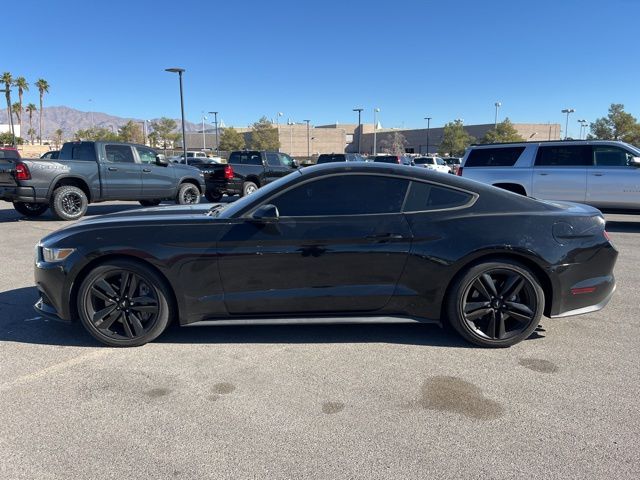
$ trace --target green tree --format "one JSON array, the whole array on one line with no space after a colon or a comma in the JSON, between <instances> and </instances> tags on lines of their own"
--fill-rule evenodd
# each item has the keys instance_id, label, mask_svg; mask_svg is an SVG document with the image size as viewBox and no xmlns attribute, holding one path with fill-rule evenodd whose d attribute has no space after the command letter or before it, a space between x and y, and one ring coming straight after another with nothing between
<instances>
[{"instance_id":1,"label":"green tree","mask_svg":"<svg viewBox=\"0 0 640 480\"><path fill-rule=\"evenodd\" d=\"M143 134L141 126L136 122L129 120L125 125L121 126L118 130L120 139L125 142L144 143Z\"/></svg>"},{"instance_id":2,"label":"green tree","mask_svg":"<svg viewBox=\"0 0 640 480\"><path fill-rule=\"evenodd\" d=\"M38 89L39 93L40 108L39 111L39 130L38 134L39 140L40 145L42 145L42 132L43 122L42 118L43 114L43 104L44 94L49 92L50 86L46 80L42 79L38 79L35 84Z\"/></svg>"},{"instance_id":3,"label":"green tree","mask_svg":"<svg viewBox=\"0 0 640 480\"><path fill-rule=\"evenodd\" d=\"M464 129L462 121L456 120L445 125L443 134L443 138L438 151L441 154L447 154L451 156L463 156L465 149L476 139L469 135Z\"/></svg>"},{"instance_id":4,"label":"green tree","mask_svg":"<svg viewBox=\"0 0 640 480\"><path fill-rule=\"evenodd\" d=\"M405 153L405 149L408 143L404 135L399 132L394 132L391 137L380 142L380 147L382 152L397 155L401 155Z\"/></svg>"},{"instance_id":5,"label":"green tree","mask_svg":"<svg viewBox=\"0 0 640 480\"><path fill-rule=\"evenodd\" d=\"M517 131L508 117L505 120L497 124L496 128L488 131L479 142L485 144L489 143L512 142L519 142L525 140Z\"/></svg>"},{"instance_id":6,"label":"green tree","mask_svg":"<svg viewBox=\"0 0 640 480\"><path fill-rule=\"evenodd\" d=\"M74 137L77 140L102 141L118 141L120 140L119 136L110 129L107 128L94 126L90 128L82 130L82 129L75 132Z\"/></svg>"},{"instance_id":7,"label":"green tree","mask_svg":"<svg viewBox=\"0 0 640 480\"><path fill-rule=\"evenodd\" d=\"M13 136L11 132L2 132L4 133L0 133L0 146L3 145L11 145L13 141ZM16 145L20 145L24 143L24 140L20 137L15 137L15 141Z\"/></svg>"},{"instance_id":8,"label":"green tree","mask_svg":"<svg viewBox=\"0 0 640 480\"><path fill-rule=\"evenodd\" d=\"M264 115L260 120L252 125L252 130L250 136L250 144L251 148L259 150L279 150L280 144L278 130Z\"/></svg>"},{"instance_id":9,"label":"green tree","mask_svg":"<svg viewBox=\"0 0 640 480\"><path fill-rule=\"evenodd\" d=\"M37 110L35 105L33 103L29 103L25 109L25 110L29 115L29 129L27 133L29 136L30 134L31 141L32 146L34 142L35 129L34 131L32 124L32 119L33 113Z\"/></svg>"},{"instance_id":10,"label":"green tree","mask_svg":"<svg viewBox=\"0 0 640 480\"><path fill-rule=\"evenodd\" d=\"M7 121L10 123L11 116L9 111L10 99L10 88L13 83L13 78L11 72L4 72L0 78L0 82L4 83L5 87L5 91L7 114Z\"/></svg>"},{"instance_id":11,"label":"green tree","mask_svg":"<svg viewBox=\"0 0 640 480\"><path fill-rule=\"evenodd\" d=\"M640 125L632 115L624 111L624 104L611 104L609 108L607 116L598 119L590 124L590 138L602 139L619 140L634 144L640 144Z\"/></svg>"},{"instance_id":12,"label":"green tree","mask_svg":"<svg viewBox=\"0 0 640 480\"><path fill-rule=\"evenodd\" d=\"M245 142L244 136L232 127L228 127L223 130L220 136L219 146L219 150L225 151L227 152L237 150L241 150L246 147Z\"/></svg>"},{"instance_id":13,"label":"green tree","mask_svg":"<svg viewBox=\"0 0 640 480\"><path fill-rule=\"evenodd\" d=\"M151 141L165 149L179 139L181 135L175 132L178 124L172 119L163 117L158 120L150 122L150 126L153 131L149 136Z\"/></svg>"},{"instance_id":14,"label":"green tree","mask_svg":"<svg viewBox=\"0 0 640 480\"><path fill-rule=\"evenodd\" d=\"M24 92L29 90L29 85L24 77L20 76L14 80L13 85L18 88L18 101L19 107L18 109L20 113L19 122L21 129L22 133L22 123L21 123L23 108L23 96Z\"/></svg>"},{"instance_id":15,"label":"green tree","mask_svg":"<svg viewBox=\"0 0 640 480\"><path fill-rule=\"evenodd\" d=\"M58 149L59 149L63 142L63 137L64 133L62 129L58 128L55 132L54 138L54 142L57 150Z\"/></svg>"},{"instance_id":16,"label":"green tree","mask_svg":"<svg viewBox=\"0 0 640 480\"><path fill-rule=\"evenodd\" d=\"M14 116L15 114L16 119L16 123L19 124L21 123L21 119L22 113L21 106L18 102L14 102L12 105L12 112Z\"/></svg>"}]
</instances>

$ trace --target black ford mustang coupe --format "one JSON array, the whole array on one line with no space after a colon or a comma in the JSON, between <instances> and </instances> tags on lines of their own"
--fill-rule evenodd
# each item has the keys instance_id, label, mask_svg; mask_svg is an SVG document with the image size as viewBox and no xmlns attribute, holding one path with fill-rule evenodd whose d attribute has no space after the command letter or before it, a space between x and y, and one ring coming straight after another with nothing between
<instances>
[{"instance_id":1,"label":"black ford mustang coupe","mask_svg":"<svg viewBox=\"0 0 640 480\"><path fill-rule=\"evenodd\" d=\"M44 237L38 245L34 278L41 295L35 307L41 314L67 320L79 320L92 336L110 346L137 346L156 339L172 320L182 325L215 325L298 322L315 323L414 322L449 323L462 337L479 346L506 347L529 337L543 316L559 317L597 311L609 301L615 289L613 269L618 254L608 239L602 214L592 207L564 202L539 201L466 179L412 167L372 163L325 164L299 170L227 205L170 206L129 211L82 221Z\"/></svg>"}]
</instances>

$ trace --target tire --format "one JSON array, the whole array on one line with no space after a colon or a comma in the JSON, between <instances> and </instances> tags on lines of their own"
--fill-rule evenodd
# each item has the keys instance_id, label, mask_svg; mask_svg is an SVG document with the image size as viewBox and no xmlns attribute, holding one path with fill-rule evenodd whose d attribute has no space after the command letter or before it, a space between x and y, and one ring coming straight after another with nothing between
<instances>
[{"instance_id":1,"label":"tire","mask_svg":"<svg viewBox=\"0 0 640 480\"><path fill-rule=\"evenodd\" d=\"M466 340L476 345L484 347L508 347L528 338L538 325L544 309L544 292L535 275L526 267L512 260L503 260L480 263L470 267L455 279L446 301L446 311L450 325Z\"/></svg>"},{"instance_id":2,"label":"tire","mask_svg":"<svg viewBox=\"0 0 640 480\"><path fill-rule=\"evenodd\" d=\"M180 185L176 198L176 203L182 205L196 204L200 202L201 193L197 186L191 183L184 183Z\"/></svg>"},{"instance_id":3,"label":"tire","mask_svg":"<svg viewBox=\"0 0 640 480\"><path fill-rule=\"evenodd\" d=\"M49 205L53 214L56 219L68 221L80 219L85 214L88 206L88 200L86 195L80 188L73 186L61 186L54 191Z\"/></svg>"},{"instance_id":4,"label":"tire","mask_svg":"<svg viewBox=\"0 0 640 480\"><path fill-rule=\"evenodd\" d=\"M246 196L251 194L255 192L259 187L253 182L248 181L243 183L242 190L242 196Z\"/></svg>"},{"instance_id":5,"label":"tire","mask_svg":"<svg viewBox=\"0 0 640 480\"><path fill-rule=\"evenodd\" d=\"M145 207L151 207L159 205L161 202L161 200L157 200L153 199L155 200L141 200L139 201L140 205L144 206Z\"/></svg>"},{"instance_id":6,"label":"tire","mask_svg":"<svg viewBox=\"0 0 640 480\"><path fill-rule=\"evenodd\" d=\"M222 198L223 194L217 190L211 191L207 190L205 193L205 197L206 197L208 201L213 203L218 202Z\"/></svg>"},{"instance_id":7,"label":"tire","mask_svg":"<svg viewBox=\"0 0 640 480\"><path fill-rule=\"evenodd\" d=\"M14 202L13 205L15 210L19 213L27 217L37 217L43 214L49 207L49 205L44 203L36 203L18 202Z\"/></svg>"},{"instance_id":8,"label":"tire","mask_svg":"<svg viewBox=\"0 0 640 480\"><path fill-rule=\"evenodd\" d=\"M130 347L143 345L157 338L166 328L173 315L170 290L165 281L155 271L141 263L125 260L116 260L95 267L82 281L77 295L77 312L83 326L94 338L106 345L114 347Z\"/></svg>"}]
</instances>

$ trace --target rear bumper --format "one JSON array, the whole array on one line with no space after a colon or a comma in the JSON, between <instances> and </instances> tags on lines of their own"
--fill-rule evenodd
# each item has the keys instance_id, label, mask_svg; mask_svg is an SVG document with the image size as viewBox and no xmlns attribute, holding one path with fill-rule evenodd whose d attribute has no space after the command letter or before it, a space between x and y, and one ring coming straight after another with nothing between
<instances>
[{"instance_id":1,"label":"rear bumper","mask_svg":"<svg viewBox=\"0 0 640 480\"><path fill-rule=\"evenodd\" d=\"M4 200L10 202L42 203L46 203L46 199L37 199L36 196L34 187L20 186L0 186L0 200Z\"/></svg>"},{"instance_id":2,"label":"rear bumper","mask_svg":"<svg viewBox=\"0 0 640 480\"><path fill-rule=\"evenodd\" d=\"M562 318L572 316L580 315L594 312L598 311L604 308L609 302L613 296L616 289L615 281L610 291L603 300L596 304L591 305L563 312L556 315L552 315L551 318Z\"/></svg>"}]
</instances>

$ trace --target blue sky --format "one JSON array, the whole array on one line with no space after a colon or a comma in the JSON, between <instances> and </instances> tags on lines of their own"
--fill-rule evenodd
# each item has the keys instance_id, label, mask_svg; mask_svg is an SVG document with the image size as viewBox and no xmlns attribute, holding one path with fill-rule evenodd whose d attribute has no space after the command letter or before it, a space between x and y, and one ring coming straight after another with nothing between
<instances>
[{"instance_id":1,"label":"blue sky","mask_svg":"<svg viewBox=\"0 0 640 480\"><path fill-rule=\"evenodd\" d=\"M373 106L381 108L380 119L384 127L421 127L425 116L433 116L432 127L461 117L466 124L493 123L495 101L502 101L500 117L509 116L514 122L563 122L562 107L575 108L569 131L577 135L579 117L589 120L605 115L610 102L623 103L629 112L640 118L640 63L637 56L640 1L630 0L446 1L277 1L113 1L106 2L22 0L10 3L3 27L6 48L0 57L0 70L24 76L31 82L42 76L52 85L46 103L140 118L179 117L178 77L162 70L176 65L184 68L186 119L198 122L202 110L218 110L226 125L245 126L263 115L271 117L283 111L282 121L311 119L313 124L354 122L357 117L351 110L358 105L367 109L362 120L371 122ZM37 92L31 91L26 100L37 102Z\"/></svg>"}]
</instances>

